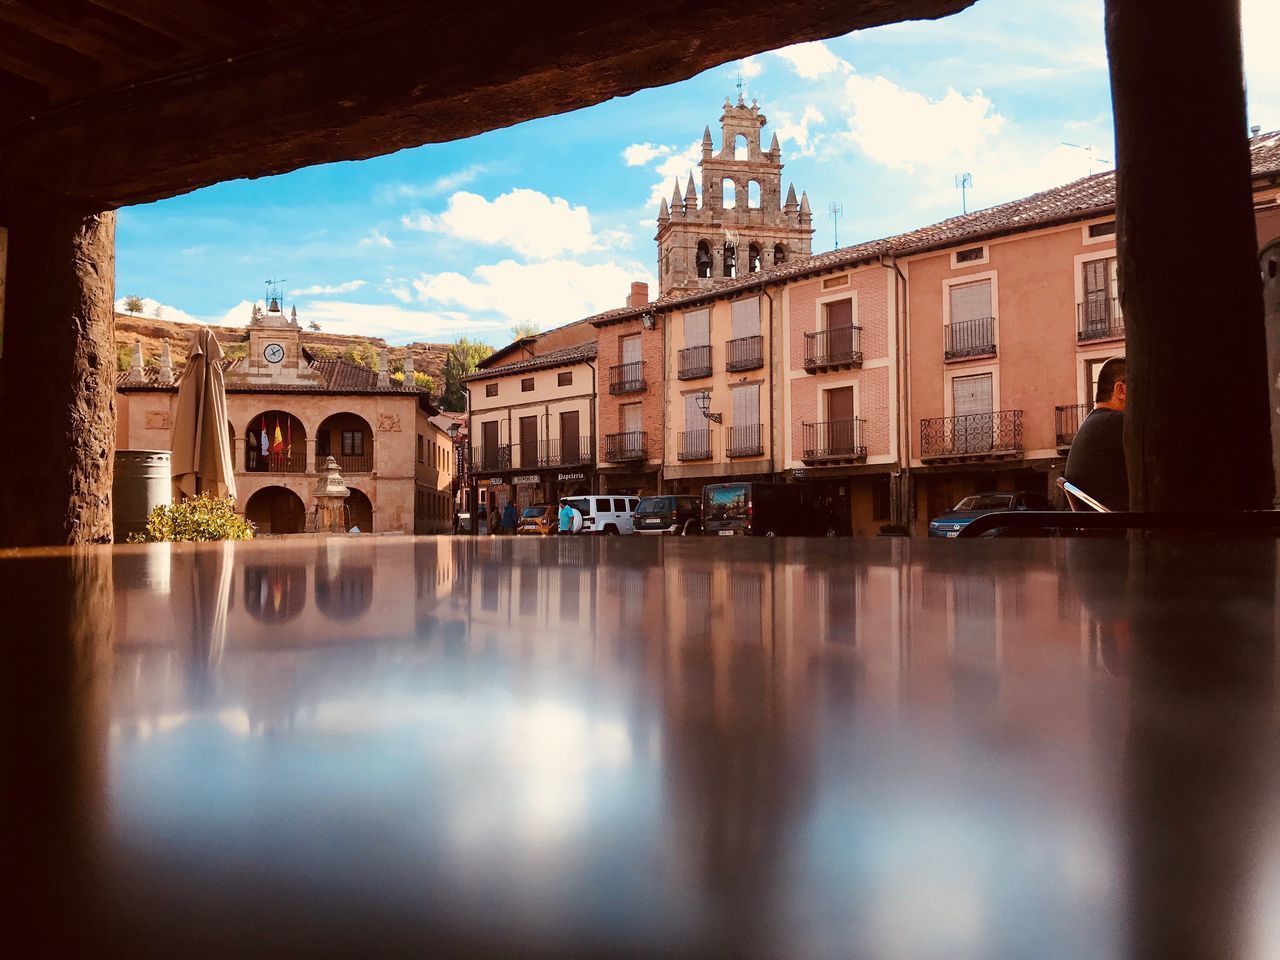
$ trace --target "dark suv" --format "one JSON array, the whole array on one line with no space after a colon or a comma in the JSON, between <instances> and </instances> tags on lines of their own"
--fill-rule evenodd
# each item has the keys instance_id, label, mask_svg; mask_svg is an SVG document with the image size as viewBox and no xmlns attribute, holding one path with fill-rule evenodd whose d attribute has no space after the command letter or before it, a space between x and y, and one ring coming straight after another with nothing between
<instances>
[{"instance_id":1,"label":"dark suv","mask_svg":"<svg viewBox=\"0 0 1280 960\"><path fill-rule=\"evenodd\" d=\"M645 535L663 534L676 535L695 535L701 533L701 501L699 497L667 495L642 498L634 513L633 526L635 533Z\"/></svg>"}]
</instances>

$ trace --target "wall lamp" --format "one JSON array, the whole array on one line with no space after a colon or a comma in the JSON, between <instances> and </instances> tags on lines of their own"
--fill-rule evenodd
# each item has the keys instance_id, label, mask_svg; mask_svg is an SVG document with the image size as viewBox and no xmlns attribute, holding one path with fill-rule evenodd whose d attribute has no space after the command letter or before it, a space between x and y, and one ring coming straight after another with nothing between
<instances>
[{"instance_id":1,"label":"wall lamp","mask_svg":"<svg viewBox=\"0 0 1280 960\"><path fill-rule=\"evenodd\" d=\"M695 395L695 401L699 410L706 419L718 424L722 423L722 415L718 413L710 412L711 397L708 391L704 390Z\"/></svg>"},{"instance_id":2,"label":"wall lamp","mask_svg":"<svg viewBox=\"0 0 1280 960\"><path fill-rule=\"evenodd\" d=\"M649 311L645 311L640 318L643 329L647 331L651 331L655 329L656 323L656 319L653 313Z\"/></svg>"}]
</instances>

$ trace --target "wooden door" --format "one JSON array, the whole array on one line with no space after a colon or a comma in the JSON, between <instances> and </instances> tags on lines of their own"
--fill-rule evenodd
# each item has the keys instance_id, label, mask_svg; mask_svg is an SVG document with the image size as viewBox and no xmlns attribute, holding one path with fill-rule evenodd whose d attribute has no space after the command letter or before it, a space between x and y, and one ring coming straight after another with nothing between
<instances>
[{"instance_id":1,"label":"wooden door","mask_svg":"<svg viewBox=\"0 0 1280 960\"><path fill-rule=\"evenodd\" d=\"M579 412L578 410L560 412L560 463L565 464L576 464L580 461Z\"/></svg>"},{"instance_id":2,"label":"wooden door","mask_svg":"<svg viewBox=\"0 0 1280 960\"><path fill-rule=\"evenodd\" d=\"M851 452L856 445L855 440L853 387L826 390L827 418L824 434L819 440L823 447L833 453Z\"/></svg>"},{"instance_id":3,"label":"wooden door","mask_svg":"<svg viewBox=\"0 0 1280 960\"><path fill-rule=\"evenodd\" d=\"M519 467L526 469L537 466L537 416L526 416L519 419Z\"/></svg>"},{"instance_id":4,"label":"wooden door","mask_svg":"<svg viewBox=\"0 0 1280 960\"><path fill-rule=\"evenodd\" d=\"M499 425L498 420L482 423L481 461L484 469L491 470L499 469L500 464L499 455Z\"/></svg>"}]
</instances>

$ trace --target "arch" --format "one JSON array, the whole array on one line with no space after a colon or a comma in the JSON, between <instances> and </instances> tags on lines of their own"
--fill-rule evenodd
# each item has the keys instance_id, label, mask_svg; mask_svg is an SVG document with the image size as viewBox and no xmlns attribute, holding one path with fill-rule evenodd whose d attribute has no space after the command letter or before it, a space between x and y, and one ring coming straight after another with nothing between
<instances>
[{"instance_id":1,"label":"arch","mask_svg":"<svg viewBox=\"0 0 1280 960\"><path fill-rule=\"evenodd\" d=\"M316 469L321 470L326 457L333 456L342 474L371 472L374 464L374 433L368 422L359 415L344 411L331 414L322 421L316 432Z\"/></svg>"},{"instance_id":2,"label":"arch","mask_svg":"<svg viewBox=\"0 0 1280 960\"><path fill-rule=\"evenodd\" d=\"M255 524L259 533L276 535L302 533L305 527L306 511L302 499L295 493L284 486L270 485L261 488L251 495L245 505L245 517Z\"/></svg>"},{"instance_id":3,"label":"arch","mask_svg":"<svg viewBox=\"0 0 1280 960\"><path fill-rule=\"evenodd\" d=\"M750 142L745 134L740 133L734 136L734 160L739 161L744 161L749 159Z\"/></svg>"},{"instance_id":4,"label":"arch","mask_svg":"<svg viewBox=\"0 0 1280 960\"><path fill-rule=\"evenodd\" d=\"M363 533L371 533L374 529L373 507L369 497L362 491L354 487L349 487L350 493L346 504L348 511L348 529L357 528Z\"/></svg>"},{"instance_id":5,"label":"arch","mask_svg":"<svg viewBox=\"0 0 1280 960\"><path fill-rule=\"evenodd\" d=\"M730 242L726 242L724 246L723 272L723 276L727 278L732 278L737 276L736 265L736 248L734 244Z\"/></svg>"},{"instance_id":6,"label":"arch","mask_svg":"<svg viewBox=\"0 0 1280 960\"><path fill-rule=\"evenodd\" d=\"M786 262L787 254L785 244L779 243L774 245L773 258L774 265Z\"/></svg>"},{"instance_id":7,"label":"arch","mask_svg":"<svg viewBox=\"0 0 1280 960\"><path fill-rule=\"evenodd\" d=\"M263 564L244 567L243 592L245 610L253 617L262 622L274 624L284 623L292 620L300 614L306 605L306 567L300 564Z\"/></svg>"},{"instance_id":8,"label":"arch","mask_svg":"<svg viewBox=\"0 0 1280 960\"><path fill-rule=\"evenodd\" d=\"M244 433L244 468L245 472L270 473L303 473L306 469L306 453L307 433L302 421L295 415L279 410L269 410L257 414L248 421ZM265 431L267 452L263 453L262 435Z\"/></svg>"},{"instance_id":9,"label":"arch","mask_svg":"<svg viewBox=\"0 0 1280 960\"><path fill-rule=\"evenodd\" d=\"M326 551L322 550L316 564L314 584L314 594L317 607L330 619L343 620L355 618L369 610L372 606L374 577L372 563L356 564L339 560L336 564L330 565Z\"/></svg>"},{"instance_id":10,"label":"arch","mask_svg":"<svg viewBox=\"0 0 1280 960\"><path fill-rule=\"evenodd\" d=\"M736 185L733 179L727 177L722 180L721 198L723 209L732 209L736 208Z\"/></svg>"},{"instance_id":11,"label":"arch","mask_svg":"<svg viewBox=\"0 0 1280 960\"><path fill-rule=\"evenodd\" d=\"M709 243L705 240L700 240L697 245L696 256L696 267L697 277L705 279L712 277L712 257Z\"/></svg>"},{"instance_id":12,"label":"arch","mask_svg":"<svg viewBox=\"0 0 1280 960\"><path fill-rule=\"evenodd\" d=\"M748 272L752 273L759 272L762 268L762 255L760 243L753 242L749 245L748 260Z\"/></svg>"},{"instance_id":13,"label":"arch","mask_svg":"<svg viewBox=\"0 0 1280 960\"><path fill-rule=\"evenodd\" d=\"M761 206L761 183L757 180L753 179L748 181L747 200L747 206L751 209L759 209Z\"/></svg>"}]
</instances>

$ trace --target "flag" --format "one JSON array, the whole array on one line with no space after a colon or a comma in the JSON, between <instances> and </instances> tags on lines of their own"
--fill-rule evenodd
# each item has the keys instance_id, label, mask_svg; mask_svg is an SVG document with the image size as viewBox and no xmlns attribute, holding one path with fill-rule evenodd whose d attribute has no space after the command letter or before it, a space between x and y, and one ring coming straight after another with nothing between
<instances>
[{"instance_id":1,"label":"flag","mask_svg":"<svg viewBox=\"0 0 1280 960\"><path fill-rule=\"evenodd\" d=\"M278 417L275 423L275 428L271 446L271 453L282 453L284 449L284 443L278 420Z\"/></svg>"},{"instance_id":2,"label":"flag","mask_svg":"<svg viewBox=\"0 0 1280 960\"><path fill-rule=\"evenodd\" d=\"M286 456L291 456L292 451L291 432L292 417L286 423L287 438L286 442L285 451Z\"/></svg>"},{"instance_id":3,"label":"flag","mask_svg":"<svg viewBox=\"0 0 1280 960\"><path fill-rule=\"evenodd\" d=\"M268 433L265 422L265 416L261 418L260 441L260 451L262 456L265 457L269 454L269 444Z\"/></svg>"}]
</instances>

